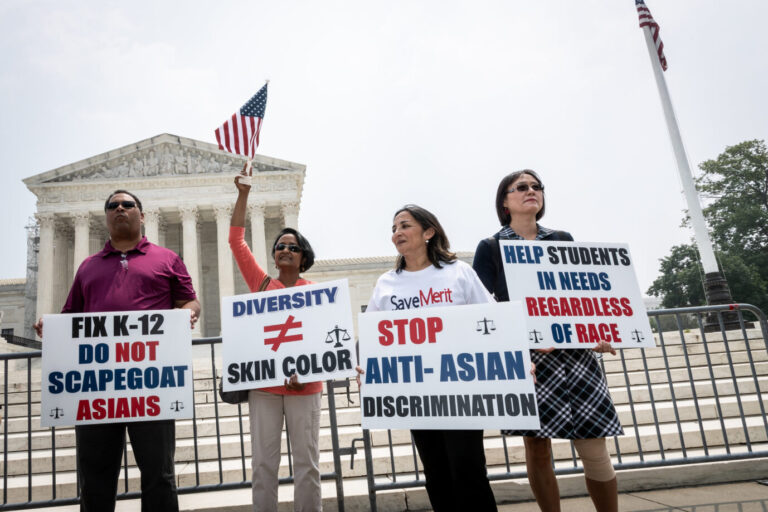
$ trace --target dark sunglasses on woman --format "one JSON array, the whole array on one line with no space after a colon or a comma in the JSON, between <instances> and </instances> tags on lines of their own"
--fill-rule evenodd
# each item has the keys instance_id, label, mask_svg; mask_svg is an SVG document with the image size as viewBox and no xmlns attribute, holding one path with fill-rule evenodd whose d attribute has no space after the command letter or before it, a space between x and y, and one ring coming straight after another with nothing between
<instances>
[{"instance_id":1,"label":"dark sunglasses on woman","mask_svg":"<svg viewBox=\"0 0 768 512\"><path fill-rule=\"evenodd\" d=\"M544 187L538 184L534 184L530 185L526 183L522 183L515 186L510 187L507 191L507 193L512 193L516 191L519 192L524 193L531 189L534 191L543 191Z\"/></svg>"},{"instance_id":2,"label":"dark sunglasses on woman","mask_svg":"<svg viewBox=\"0 0 768 512\"><path fill-rule=\"evenodd\" d=\"M275 247L275 251L281 251L287 249L291 252L296 253L297 253L301 252L301 248L297 245L292 244L278 243Z\"/></svg>"}]
</instances>

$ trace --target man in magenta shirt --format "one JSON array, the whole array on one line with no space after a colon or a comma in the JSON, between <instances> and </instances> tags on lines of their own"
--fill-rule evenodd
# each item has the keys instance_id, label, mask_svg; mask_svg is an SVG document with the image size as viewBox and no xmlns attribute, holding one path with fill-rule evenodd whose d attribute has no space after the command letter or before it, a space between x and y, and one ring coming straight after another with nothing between
<instances>
[{"instance_id":1,"label":"man in magenta shirt","mask_svg":"<svg viewBox=\"0 0 768 512\"><path fill-rule=\"evenodd\" d=\"M110 236L103 250L85 259L78 270L61 313L155 310L178 308L189 309L191 326L196 322L200 312L200 306L184 263L174 252L151 243L140 234L144 216L141 202L133 193L118 189L108 197L105 205L106 223ZM163 420L76 426L78 472L81 486L81 511L114 511L125 433L127 428L136 461L141 473L142 511L179 511L174 474L175 424L173 420ZM40 337L43 329L42 319L34 326Z\"/></svg>"}]
</instances>

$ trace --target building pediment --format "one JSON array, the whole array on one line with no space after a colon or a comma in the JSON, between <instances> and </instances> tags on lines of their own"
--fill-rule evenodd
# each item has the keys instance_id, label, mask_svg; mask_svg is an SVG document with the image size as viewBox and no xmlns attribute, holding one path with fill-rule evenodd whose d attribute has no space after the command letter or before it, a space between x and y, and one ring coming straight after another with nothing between
<instances>
[{"instance_id":1,"label":"building pediment","mask_svg":"<svg viewBox=\"0 0 768 512\"><path fill-rule=\"evenodd\" d=\"M167 134L157 136L107 152L27 178L23 182L29 187L48 184L85 181L89 182L175 176L230 174L235 174L242 168L245 158L222 151L214 144ZM304 172L305 166L291 162L258 155L253 160L254 172L295 171Z\"/></svg>"}]
</instances>

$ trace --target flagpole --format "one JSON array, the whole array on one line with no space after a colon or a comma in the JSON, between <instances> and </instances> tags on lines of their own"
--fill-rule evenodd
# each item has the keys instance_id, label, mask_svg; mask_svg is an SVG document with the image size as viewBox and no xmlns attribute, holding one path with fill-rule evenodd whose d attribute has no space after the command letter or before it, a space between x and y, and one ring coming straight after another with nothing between
<instances>
[{"instance_id":1,"label":"flagpole","mask_svg":"<svg viewBox=\"0 0 768 512\"><path fill-rule=\"evenodd\" d=\"M678 171L682 185L695 238L705 275L704 287L707 304L727 304L733 302L727 282L719 270L693 178L688 159L683 143L654 40L649 26L640 27L644 34L671 142L677 163Z\"/></svg>"}]
</instances>

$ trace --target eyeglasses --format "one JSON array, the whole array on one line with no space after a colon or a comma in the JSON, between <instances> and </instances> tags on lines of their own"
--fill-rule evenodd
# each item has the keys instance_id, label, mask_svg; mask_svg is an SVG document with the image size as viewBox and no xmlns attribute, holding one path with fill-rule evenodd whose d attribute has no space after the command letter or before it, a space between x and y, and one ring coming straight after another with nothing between
<instances>
[{"instance_id":1,"label":"eyeglasses","mask_svg":"<svg viewBox=\"0 0 768 512\"><path fill-rule=\"evenodd\" d=\"M301 252L302 250L300 246L292 244L278 243L275 247L275 252L282 251L288 249L290 252L297 253Z\"/></svg>"},{"instance_id":2,"label":"eyeglasses","mask_svg":"<svg viewBox=\"0 0 768 512\"><path fill-rule=\"evenodd\" d=\"M106 210L114 210L118 208L118 206L122 206L124 209L128 210L136 207L136 201L126 200L124 201L117 201L109 202L106 206Z\"/></svg>"},{"instance_id":3,"label":"eyeglasses","mask_svg":"<svg viewBox=\"0 0 768 512\"><path fill-rule=\"evenodd\" d=\"M512 193L516 191L523 193L528 192L529 188L537 192L544 190L544 186L539 184L533 184L529 185L528 183L522 183L515 186L510 187L507 191L507 193Z\"/></svg>"}]
</instances>

